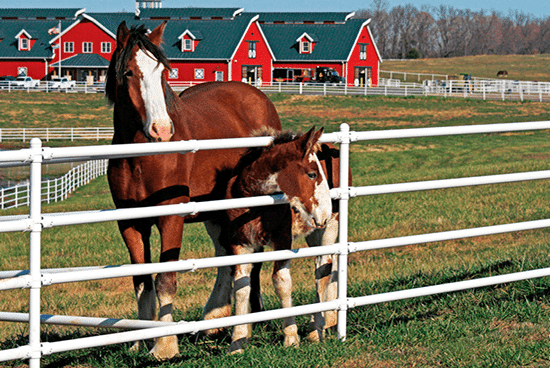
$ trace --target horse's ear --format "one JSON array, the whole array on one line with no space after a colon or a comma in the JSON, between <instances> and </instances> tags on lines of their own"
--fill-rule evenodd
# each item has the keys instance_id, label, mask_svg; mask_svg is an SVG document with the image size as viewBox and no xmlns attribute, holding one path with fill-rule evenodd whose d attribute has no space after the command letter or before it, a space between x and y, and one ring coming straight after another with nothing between
<instances>
[{"instance_id":1,"label":"horse's ear","mask_svg":"<svg viewBox=\"0 0 550 368\"><path fill-rule=\"evenodd\" d=\"M126 24L126 21L122 21L118 27L117 32L117 47L119 50L123 49L126 44L128 40L129 34L129 30Z\"/></svg>"},{"instance_id":2,"label":"horse's ear","mask_svg":"<svg viewBox=\"0 0 550 368\"><path fill-rule=\"evenodd\" d=\"M155 28L148 36L151 42L155 44L156 46L160 46L163 40L163 35L167 22L168 21L163 21L160 25Z\"/></svg>"},{"instance_id":3,"label":"horse's ear","mask_svg":"<svg viewBox=\"0 0 550 368\"><path fill-rule=\"evenodd\" d=\"M321 128L319 131L315 132L315 125L308 132L298 139L297 143L301 149L302 157L310 156L308 154L315 152L315 147L325 128Z\"/></svg>"}]
</instances>

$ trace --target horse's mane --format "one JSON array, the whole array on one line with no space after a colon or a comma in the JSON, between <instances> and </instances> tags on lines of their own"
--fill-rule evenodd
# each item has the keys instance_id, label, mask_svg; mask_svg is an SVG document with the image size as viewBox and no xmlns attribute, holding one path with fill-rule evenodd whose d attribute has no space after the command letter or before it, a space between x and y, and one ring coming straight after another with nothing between
<instances>
[{"instance_id":1,"label":"horse's mane","mask_svg":"<svg viewBox=\"0 0 550 368\"><path fill-rule=\"evenodd\" d=\"M264 153L271 150L276 146L280 144L287 143L304 134L302 132L296 133L289 130L287 131L276 131L270 128L266 128L251 134L256 137L267 136L273 136L273 142L267 146L259 147L254 147L248 148L242 156L233 170L235 174L239 173L259 158Z\"/></svg>"},{"instance_id":2,"label":"horse's mane","mask_svg":"<svg viewBox=\"0 0 550 368\"><path fill-rule=\"evenodd\" d=\"M149 52L161 63L168 69L171 69L168 59L160 47L154 44L147 36L147 28L143 25L138 26L132 26L129 31L128 39L125 47L121 50L117 47L113 54L108 70L105 91L107 97L111 103L115 103L115 93L117 83L122 83L127 63L132 53L133 48L137 45L141 49Z\"/></svg>"}]
</instances>

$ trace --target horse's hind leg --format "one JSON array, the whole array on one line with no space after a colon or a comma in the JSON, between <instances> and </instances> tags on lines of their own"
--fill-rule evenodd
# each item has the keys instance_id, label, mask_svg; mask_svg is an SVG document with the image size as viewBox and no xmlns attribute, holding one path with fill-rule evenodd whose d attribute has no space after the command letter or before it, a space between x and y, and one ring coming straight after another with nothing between
<instances>
[{"instance_id":1,"label":"horse's hind leg","mask_svg":"<svg viewBox=\"0 0 550 368\"><path fill-rule=\"evenodd\" d=\"M290 260L284 261L276 261L274 264L274 269L272 277L275 291L281 302L283 308L288 308L292 307L292 299L291 295L292 289L292 281L290 271ZM299 338L297 328L294 317L289 317L284 319L283 324L284 342L285 346L299 346Z\"/></svg>"},{"instance_id":2,"label":"horse's hind leg","mask_svg":"<svg viewBox=\"0 0 550 368\"><path fill-rule=\"evenodd\" d=\"M337 299L337 256L334 255L316 256L315 265L316 295L316 302L323 302ZM308 339L311 341L319 341L323 338L325 330L336 326L337 322L337 311L328 311L323 313L316 313L312 315L310 322ZM309 246L318 246L334 244L338 239L338 214L333 214L325 229L317 230L308 236L306 240Z\"/></svg>"},{"instance_id":3,"label":"horse's hind leg","mask_svg":"<svg viewBox=\"0 0 550 368\"><path fill-rule=\"evenodd\" d=\"M132 264L136 264L151 263L150 245L151 225L143 222L137 223L131 223L126 221L122 221L118 223L120 231L129 251ZM133 282L138 308L138 319L143 320L152 320L156 319L156 294L152 275L133 276ZM149 340L145 342L149 349L153 346L153 341ZM133 349L139 348L139 342L136 342L132 348Z\"/></svg>"},{"instance_id":4,"label":"horse's hind leg","mask_svg":"<svg viewBox=\"0 0 550 368\"><path fill-rule=\"evenodd\" d=\"M215 284L208 301L203 311L203 319L207 320L231 316L231 297L233 286L231 271L231 267L218 267ZM220 239L221 227L213 222L209 221L204 223L207 231L213 242L215 247L215 256L225 256L227 252L220 243ZM217 329L206 330L205 334L209 336L219 334L224 328Z\"/></svg>"},{"instance_id":5,"label":"horse's hind leg","mask_svg":"<svg viewBox=\"0 0 550 368\"><path fill-rule=\"evenodd\" d=\"M167 216L160 217L157 225L161 236L161 247L160 262L178 261L181 246L183 226L184 219L179 216ZM175 298L177 290L177 280L175 271L166 273L158 273L156 279L156 288L160 307L159 312L159 320L163 322L173 322L172 311L173 313L173 302ZM158 359L169 359L179 354L177 336L172 335L157 338L154 346L150 353Z\"/></svg>"}]
</instances>

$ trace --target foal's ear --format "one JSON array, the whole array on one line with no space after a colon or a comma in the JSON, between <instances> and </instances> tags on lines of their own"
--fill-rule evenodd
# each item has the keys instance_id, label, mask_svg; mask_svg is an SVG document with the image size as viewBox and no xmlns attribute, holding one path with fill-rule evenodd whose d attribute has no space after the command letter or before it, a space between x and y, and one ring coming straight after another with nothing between
<instances>
[{"instance_id":1,"label":"foal's ear","mask_svg":"<svg viewBox=\"0 0 550 368\"><path fill-rule=\"evenodd\" d=\"M163 40L163 35L167 22L168 21L163 21L160 25L155 28L148 36L151 42L155 44L155 45L159 47Z\"/></svg>"},{"instance_id":2,"label":"foal's ear","mask_svg":"<svg viewBox=\"0 0 550 368\"><path fill-rule=\"evenodd\" d=\"M315 132L315 125L305 134L299 139L299 143L301 147L302 151L303 157L309 156L310 153L314 153L316 149L316 144L323 133L324 128L319 129L319 131Z\"/></svg>"},{"instance_id":3,"label":"foal's ear","mask_svg":"<svg viewBox=\"0 0 550 368\"><path fill-rule=\"evenodd\" d=\"M117 32L117 47L119 50L123 49L127 42L129 37L129 31L125 21L122 21L118 27Z\"/></svg>"}]
</instances>

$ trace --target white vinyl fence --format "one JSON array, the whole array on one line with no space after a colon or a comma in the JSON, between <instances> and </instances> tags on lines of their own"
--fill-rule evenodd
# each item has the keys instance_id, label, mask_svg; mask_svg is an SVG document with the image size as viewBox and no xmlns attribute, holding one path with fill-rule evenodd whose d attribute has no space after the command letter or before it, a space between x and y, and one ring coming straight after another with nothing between
<instances>
[{"instance_id":1,"label":"white vinyl fence","mask_svg":"<svg viewBox=\"0 0 550 368\"><path fill-rule=\"evenodd\" d=\"M51 140L89 140L112 139L114 132L114 127L89 127L73 128L60 127L58 128L0 128L0 142L9 140L22 141L28 141L32 138L38 138L47 142Z\"/></svg>"},{"instance_id":2,"label":"white vinyl fence","mask_svg":"<svg viewBox=\"0 0 550 368\"><path fill-rule=\"evenodd\" d=\"M231 208L277 204L283 201L281 196L271 196L181 204L143 208L63 213L42 213L40 176L42 163L52 160L103 159L111 157L132 156L174 152L184 153L204 149L217 149L268 145L270 137L103 146L60 148L42 148L40 139L31 140L31 148L12 152L0 152L0 162L30 163L30 215L0 217L0 232L30 231L29 270L0 271L0 290L29 288L29 313L0 312L0 320L29 323L29 344L0 352L0 361L28 358L30 367L39 367L41 356L67 351L177 334L192 333L207 329L224 327L332 310L338 310L338 337L345 340L347 309L378 303L480 287L540 277L550 276L549 268L367 296L347 297L348 254L354 252L415 244L550 227L550 219L386 239L357 242L348 242L348 203L351 198L358 196L448 188L550 178L550 170L533 172L360 187L348 187L349 145L354 142L387 139L550 129L550 121L540 122L356 132L350 132L348 124L342 124L340 131L323 135L321 142L339 142L341 164L340 179L341 187L331 190L332 197L338 199L340 204L339 243L332 245L288 251L277 251L247 255L182 260L165 264L126 265L115 267L87 267L72 269L40 269L41 233L53 227L165 215L180 215ZM40 315L40 288L55 284L166 272L180 272L225 265L302 258L336 253L339 258L338 281L338 299L331 301L205 321L184 321L176 323L68 316ZM115 327L139 330L107 334L64 341L40 342L40 323L50 323L104 327Z\"/></svg>"},{"instance_id":3,"label":"white vinyl fence","mask_svg":"<svg viewBox=\"0 0 550 368\"><path fill-rule=\"evenodd\" d=\"M41 181L41 200L46 203L57 202L66 199L68 195L78 188L88 183L92 180L98 177L106 174L108 160L96 160L90 161L73 168L62 177ZM16 208L22 206L30 206L30 182L27 183L4 188L0 188L0 209Z\"/></svg>"},{"instance_id":4,"label":"white vinyl fence","mask_svg":"<svg viewBox=\"0 0 550 368\"><path fill-rule=\"evenodd\" d=\"M483 79L475 78L469 81L450 79L445 75L393 72L384 72L390 74L390 78L380 78L378 85L362 85L358 82L352 81L338 84L309 82L305 83L275 82L252 82L252 84L266 93L282 93L320 95L357 95L372 96L376 95L391 96L432 96L479 99L488 100L505 100L522 101L526 100L544 102L550 101L550 83L546 82L522 81L495 79ZM92 85L82 82L78 82L75 87L58 89L52 89L49 82L41 82L38 87L15 87L11 84L0 82L0 89L9 92L22 90L30 92L104 93L104 87L102 83ZM180 92L199 83L195 82L171 82L170 84L175 91ZM393 74L418 75L418 82L402 82L401 80L392 78ZM420 75L433 78L421 81ZM437 76L446 77L441 79L432 79Z\"/></svg>"}]
</instances>

